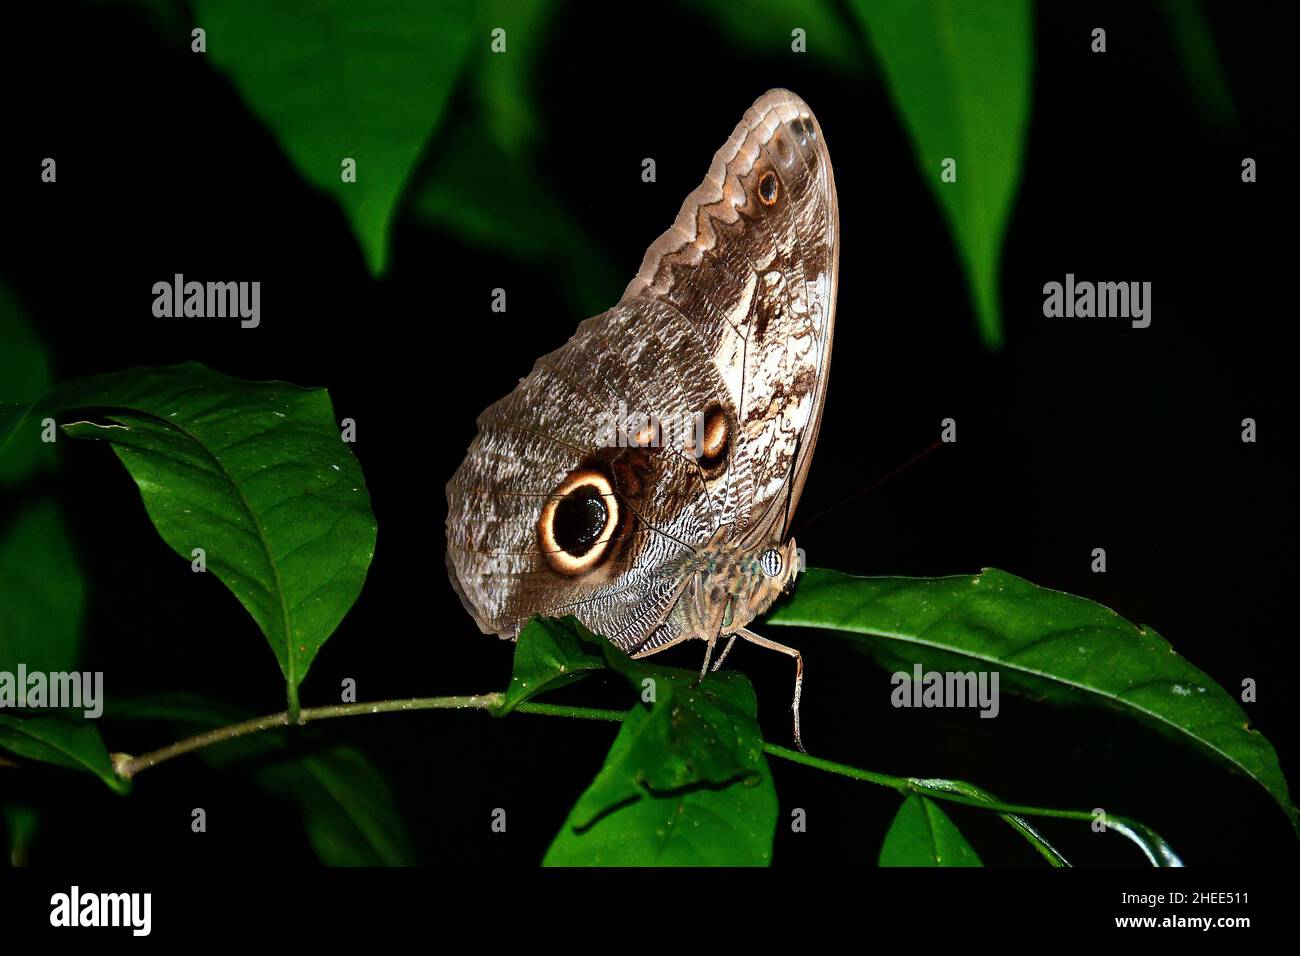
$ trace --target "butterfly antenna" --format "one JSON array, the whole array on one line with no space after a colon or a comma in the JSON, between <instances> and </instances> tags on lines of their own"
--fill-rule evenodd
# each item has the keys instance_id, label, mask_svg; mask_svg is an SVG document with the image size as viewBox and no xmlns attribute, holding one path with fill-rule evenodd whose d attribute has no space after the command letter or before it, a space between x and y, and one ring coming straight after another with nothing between
<instances>
[{"instance_id":1,"label":"butterfly antenna","mask_svg":"<svg viewBox=\"0 0 1300 956\"><path fill-rule=\"evenodd\" d=\"M905 462L872 483L819 512L809 519L801 523L791 536L795 536L836 510L853 501L879 488L892 478L918 463L941 447L944 443L937 439L934 443Z\"/></svg>"}]
</instances>

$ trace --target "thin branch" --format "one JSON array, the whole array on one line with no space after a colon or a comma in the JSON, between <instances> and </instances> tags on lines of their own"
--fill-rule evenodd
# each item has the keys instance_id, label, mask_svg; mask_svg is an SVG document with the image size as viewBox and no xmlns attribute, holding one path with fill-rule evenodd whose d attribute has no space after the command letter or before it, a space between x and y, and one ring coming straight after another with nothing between
<instances>
[{"instance_id":1,"label":"thin branch","mask_svg":"<svg viewBox=\"0 0 1300 956\"><path fill-rule=\"evenodd\" d=\"M234 738L291 724L288 710L212 730L137 757L114 755L114 769L118 776L128 780L143 770L179 756ZM301 725L316 720L387 712L441 709L490 709L501 705L504 694L494 693L484 695L414 698L301 709L297 723Z\"/></svg>"},{"instance_id":2,"label":"thin branch","mask_svg":"<svg viewBox=\"0 0 1300 956\"><path fill-rule=\"evenodd\" d=\"M530 702L524 702L513 708L517 712L551 716L557 716L606 721L619 723L627 716L625 711Z\"/></svg>"},{"instance_id":3,"label":"thin branch","mask_svg":"<svg viewBox=\"0 0 1300 956\"><path fill-rule=\"evenodd\" d=\"M893 789L905 796L912 793L996 812L1055 866L1068 865L1063 856L1022 817L1036 816L1088 821L1096 820L1089 811L1065 810L1002 803L984 790L963 781L901 777L861 769L765 742L763 749L768 755L845 777ZM203 733L137 757L115 753L113 763L117 775L128 780L141 771L181 755L236 737L291 725L288 710ZM506 701L503 692L477 695L402 699L301 709L298 725L316 720L390 712L447 709L497 710ZM1177 859L1155 832L1134 820L1108 815L1109 825L1137 844L1154 864L1178 865ZM617 723L625 719L624 711L526 701L512 709L521 713L595 720Z\"/></svg>"},{"instance_id":4,"label":"thin branch","mask_svg":"<svg viewBox=\"0 0 1300 956\"><path fill-rule=\"evenodd\" d=\"M877 773L823 759L766 742L763 749L770 755L854 779L895 789L904 796L915 793L937 799L965 803L994 811L1028 841L1053 866L1065 866L1069 863L1056 848L1019 814L1029 812L1028 808L1013 808L1003 804L990 794L972 785L959 781L907 778ZM1075 813L1071 811L1039 811L1044 815L1054 816ZM1091 815L1083 814L1084 818L1091 819Z\"/></svg>"},{"instance_id":5,"label":"thin branch","mask_svg":"<svg viewBox=\"0 0 1300 956\"><path fill-rule=\"evenodd\" d=\"M865 770L851 766L838 763L777 745L765 742L764 751L770 755L832 773L894 789L905 795L909 789L909 782L907 778L897 777Z\"/></svg>"}]
</instances>

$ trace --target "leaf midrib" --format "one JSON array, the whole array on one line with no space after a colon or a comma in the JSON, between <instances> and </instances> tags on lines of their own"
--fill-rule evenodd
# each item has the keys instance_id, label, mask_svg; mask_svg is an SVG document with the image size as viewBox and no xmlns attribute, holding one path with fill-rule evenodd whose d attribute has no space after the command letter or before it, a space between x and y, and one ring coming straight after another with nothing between
<instances>
[{"instance_id":1,"label":"leaf midrib","mask_svg":"<svg viewBox=\"0 0 1300 956\"><path fill-rule=\"evenodd\" d=\"M1147 716L1164 725L1172 728L1220 756L1253 779L1260 779L1253 771L1231 755L1204 738L1196 736L1185 728L1173 723L1163 716L1127 699L1059 676L1038 671L1028 667L984 655L968 650L940 644L917 636L879 629L868 629L832 622L773 620L769 622L778 626L800 626L809 628L875 636L930 648L988 664L995 664L1023 674L1029 675L1060 685L1110 700ZM961 599L960 604L970 599L974 591ZM943 612L947 615L958 605Z\"/></svg>"},{"instance_id":2,"label":"leaf midrib","mask_svg":"<svg viewBox=\"0 0 1300 956\"><path fill-rule=\"evenodd\" d=\"M276 597L279 605L286 652L286 679L291 687L296 687L296 662L294 654L293 630L279 566L273 554L265 528L244 492L219 457L195 434L178 422L142 409L126 409L133 416L150 419L178 432L194 443L215 466L223 479L233 488L240 503L252 523L271 570ZM129 430L131 425L123 423ZM203 413L211 412L211 407Z\"/></svg>"},{"instance_id":3,"label":"leaf midrib","mask_svg":"<svg viewBox=\"0 0 1300 956\"><path fill-rule=\"evenodd\" d=\"M30 721L15 720L3 722L0 726L5 726L14 734L35 742L65 757L75 765L86 769L107 782L111 776L111 766L107 767L96 766L79 755L69 750L61 744L46 738L33 731L30 726ZM105 777L105 770L109 770L109 777Z\"/></svg>"}]
</instances>

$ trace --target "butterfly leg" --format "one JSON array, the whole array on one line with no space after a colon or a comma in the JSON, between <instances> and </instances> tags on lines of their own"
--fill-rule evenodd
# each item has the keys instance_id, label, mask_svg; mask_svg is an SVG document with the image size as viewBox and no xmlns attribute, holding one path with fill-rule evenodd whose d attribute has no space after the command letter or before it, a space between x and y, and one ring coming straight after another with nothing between
<instances>
[{"instance_id":1,"label":"butterfly leg","mask_svg":"<svg viewBox=\"0 0 1300 956\"><path fill-rule=\"evenodd\" d=\"M717 639L716 634L708 639L707 644L706 652L699 676L692 686L699 686L703 681L709 669L709 665L713 654Z\"/></svg>"},{"instance_id":2,"label":"butterfly leg","mask_svg":"<svg viewBox=\"0 0 1300 956\"><path fill-rule=\"evenodd\" d=\"M800 729L800 704L803 674L803 661L800 652L795 649L764 638L742 627L737 633L747 641L756 645L785 654L794 658L796 663L796 679L793 703L794 727L794 741L798 749L802 752L807 752L802 743Z\"/></svg>"},{"instance_id":3,"label":"butterfly leg","mask_svg":"<svg viewBox=\"0 0 1300 956\"><path fill-rule=\"evenodd\" d=\"M723 663L736 642L738 635L733 632L730 637L721 654L713 664L712 671L716 672L722 667Z\"/></svg>"}]
</instances>

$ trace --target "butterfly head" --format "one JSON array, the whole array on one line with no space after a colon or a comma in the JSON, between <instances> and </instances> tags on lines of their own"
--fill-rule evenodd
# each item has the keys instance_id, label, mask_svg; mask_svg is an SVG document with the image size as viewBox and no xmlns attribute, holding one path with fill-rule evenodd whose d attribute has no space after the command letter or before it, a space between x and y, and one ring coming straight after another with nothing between
<instances>
[{"instance_id":1,"label":"butterfly head","mask_svg":"<svg viewBox=\"0 0 1300 956\"><path fill-rule=\"evenodd\" d=\"M693 599L682 603L696 609L699 619L692 622L694 630L733 633L764 613L779 596L791 589L799 570L799 555L792 539L784 543L775 541L753 550L732 545L708 548L694 559L694 581L697 592ZM721 622L715 622L710 618L721 612Z\"/></svg>"}]
</instances>

